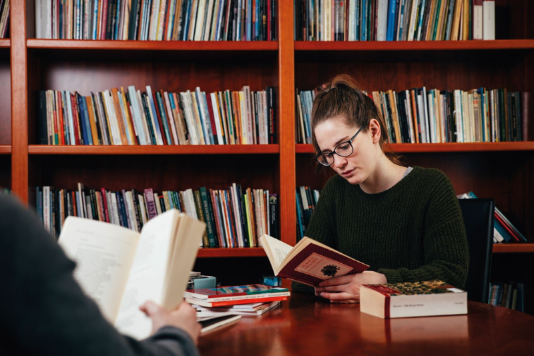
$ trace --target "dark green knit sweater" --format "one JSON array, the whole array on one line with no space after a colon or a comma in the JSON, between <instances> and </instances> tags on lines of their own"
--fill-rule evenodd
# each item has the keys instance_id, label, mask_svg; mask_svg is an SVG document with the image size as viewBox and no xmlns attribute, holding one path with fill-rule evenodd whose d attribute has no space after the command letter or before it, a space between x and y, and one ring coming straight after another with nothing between
<instances>
[{"instance_id":1,"label":"dark green knit sweater","mask_svg":"<svg viewBox=\"0 0 534 356\"><path fill-rule=\"evenodd\" d=\"M389 190L375 194L368 194L362 191L359 185L352 185L340 176L334 176L325 185L305 235L334 248L370 266L370 270L385 274L388 283L406 282L439 279L463 289L467 276L469 259L466 235L460 208L451 183L444 173L438 170L415 167L410 173ZM306 286L294 282L293 289L297 291L312 291Z\"/></svg>"}]
</instances>

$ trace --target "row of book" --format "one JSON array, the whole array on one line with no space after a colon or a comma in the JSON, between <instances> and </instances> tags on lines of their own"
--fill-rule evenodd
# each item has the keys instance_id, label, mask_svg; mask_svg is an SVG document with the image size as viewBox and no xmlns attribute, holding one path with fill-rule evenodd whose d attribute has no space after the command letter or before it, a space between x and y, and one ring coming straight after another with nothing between
<instances>
[{"instance_id":1,"label":"row of book","mask_svg":"<svg viewBox=\"0 0 534 356\"><path fill-rule=\"evenodd\" d=\"M529 242L526 238L510 221L497 207L495 207L494 216L494 243L511 242ZM457 196L460 199L478 199L474 192L471 191Z\"/></svg>"},{"instance_id":2,"label":"row of book","mask_svg":"<svg viewBox=\"0 0 534 356\"><path fill-rule=\"evenodd\" d=\"M524 312L525 310L524 283L514 282L505 283L501 282L495 282L490 284L488 302L490 305L500 306L519 311Z\"/></svg>"},{"instance_id":3,"label":"row of book","mask_svg":"<svg viewBox=\"0 0 534 356\"><path fill-rule=\"evenodd\" d=\"M309 186L301 186L296 188L297 221L297 242L301 240L304 236L304 234L313 214L313 212L318 201L320 196L320 191L311 189Z\"/></svg>"},{"instance_id":4,"label":"row of book","mask_svg":"<svg viewBox=\"0 0 534 356\"><path fill-rule=\"evenodd\" d=\"M37 38L56 39L102 40L199 41L275 41L277 36L277 0L35 0L35 25Z\"/></svg>"},{"instance_id":5,"label":"row of book","mask_svg":"<svg viewBox=\"0 0 534 356\"><path fill-rule=\"evenodd\" d=\"M257 247L259 237L264 234L278 237L278 196L262 189L242 189L240 185L234 183L229 189L218 190L201 187L197 190L187 189L183 191L164 191L158 194L150 188L140 192L134 189L114 191L103 188L99 190L86 187L79 182L76 190L58 189L48 186L36 187L36 211L46 229L55 237L59 237L65 220L69 215L116 224L140 232L144 224L151 219L171 209L176 209L206 223L206 231L202 241L202 246L207 248Z\"/></svg>"},{"instance_id":6,"label":"row of book","mask_svg":"<svg viewBox=\"0 0 534 356\"><path fill-rule=\"evenodd\" d=\"M459 90L451 90L427 89L423 87L396 92L392 90L384 91L373 91L369 96L373 99L387 126L390 143L434 143L457 142L498 142L527 140L527 130L523 129L523 125L527 125L529 92L509 92L505 89L492 89L480 88L467 91ZM311 111L316 91L302 91L297 93L297 143L311 143Z\"/></svg>"},{"instance_id":7,"label":"row of book","mask_svg":"<svg viewBox=\"0 0 534 356\"><path fill-rule=\"evenodd\" d=\"M147 85L145 93L130 85L126 90L122 87L82 96L77 92L45 90L37 91L37 140L38 144L61 145L185 145L266 144L275 142L276 98L274 87L269 87L264 91L251 91L249 86L244 86L241 91L223 91L207 94L198 87L193 91L174 93L161 90L153 92Z\"/></svg>"},{"instance_id":8,"label":"row of book","mask_svg":"<svg viewBox=\"0 0 534 356\"><path fill-rule=\"evenodd\" d=\"M9 25L10 4L10 0L0 0L0 38L6 38L6 35L8 31Z\"/></svg>"},{"instance_id":9,"label":"row of book","mask_svg":"<svg viewBox=\"0 0 534 356\"><path fill-rule=\"evenodd\" d=\"M432 41L455 40L495 40L495 1L477 0L334 0L294 0L295 39L306 41Z\"/></svg>"}]
</instances>

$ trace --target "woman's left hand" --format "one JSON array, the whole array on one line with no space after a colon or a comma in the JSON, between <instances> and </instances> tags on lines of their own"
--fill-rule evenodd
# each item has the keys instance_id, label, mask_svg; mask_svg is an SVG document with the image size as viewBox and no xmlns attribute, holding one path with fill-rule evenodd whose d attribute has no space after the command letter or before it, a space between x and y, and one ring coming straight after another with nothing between
<instances>
[{"instance_id":1,"label":"woman's left hand","mask_svg":"<svg viewBox=\"0 0 534 356\"><path fill-rule=\"evenodd\" d=\"M331 278L320 283L318 287L315 287L315 294L329 300L333 303L358 303L360 299L360 288L362 284L383 284L387 283L386 275L371 271L366 271L353 275L349 275Z\"/></svg>"}]
</instances>

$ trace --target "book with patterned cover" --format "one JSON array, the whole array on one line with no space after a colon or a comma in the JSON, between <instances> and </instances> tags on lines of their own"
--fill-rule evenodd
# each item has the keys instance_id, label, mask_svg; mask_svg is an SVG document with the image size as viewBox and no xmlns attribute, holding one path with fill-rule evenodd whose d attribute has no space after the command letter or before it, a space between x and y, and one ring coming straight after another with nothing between
<instances>
[{"instance_id":1,"label":"book with patterned cover","mask_svg":"<svg viewBox=\"0 0 534 356\"><path fill-rule=\"evenodd\" d=\"M316 286L324 280L336 277L353 274L360 273L368 269L369 265L365 264L310 238L305 237L293 247L279 240L265 234L259 238L273 268L275 275L284 278L290 279L307 285Z\"/></svg>"},{"instance_id":2,"label":"book with patterned cover","mask_svg":"<svg viewBox=\"0 0 534 356\"><path fill-rule=\"evenodd\" d=\"M252 284L250 285L228 286L214 288L196 289L190 289L185 292L184 297L188 298L207 299L217 299L225 297L233 297L254 295L258 295L258 298L264 295L269 295L290 291L286 288L269 286L261 284Z\"/></svg>"},{"instance_id":3,"label":"book with patterned cover","mask_svg":"<svg viewBox=\"0 0 534 356\"><path fill-rule=\"evenodd\" d=\"M449 315L467 314L467 292L439 280L432 280L430 281L412 282L381 284L363 284L360 290L360 311L383 318L415 317L422 316Z\"/></svg>"}]
</instances>

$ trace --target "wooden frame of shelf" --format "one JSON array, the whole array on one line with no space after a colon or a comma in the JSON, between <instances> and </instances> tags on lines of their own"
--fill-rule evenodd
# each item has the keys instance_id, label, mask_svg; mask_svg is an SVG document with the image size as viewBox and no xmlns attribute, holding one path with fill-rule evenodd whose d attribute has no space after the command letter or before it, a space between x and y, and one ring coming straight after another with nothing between
<instances>
[{"instance_id":1,"label":"wooden frame of shelf","mask_svg":"<svg viewBox=\"0 0 534 356\"><path fill-rule=\"evenodd\" d=\"M0 39L0 48L10 48L11 44L11 40L9 39Z\"/></svg>"},{"instance_id":2,"label":"wooden frame of shelf","mask_svg":"<svg viewBox=\"0 0 534 356\"><path fill-rule=\"evenodd\" d=\"M11 145L0 145L0 155L11 154Z\"/></svg>"},{"instance_id":3,"label":"wooden frame of shelf","mask_svg":"<svg viewBox=\"0 0 534 356\"><path fill-rule=\"evenodd\" d=\"M172 146L153 146L149 145L137 146L59 146L37 145L30 145L28 148L28 154L33 155L181 155L204 154L279 154L280 150L278 144L271 144L269 145L194 145Z\"/></svg>"},{"instance_id":4,"label":"wooden frame of shelf","mask_svg":"<svg viewBox=\"0 0 534 356\"><path fill-rule=\"evenodd\" d=\"M494 244L493 247L493 253L534 253L534 243L514 243L504 244L500 243L502 244Z\"/></svg>"},{"instance_id":5,"label":"wooden frame of shelf","mask_svg":"<svg viewBox=\"0 0 534 356\"><path fill-rule=\"evenodd\" d=\"M327 41L321 42L315 41L295 41L295 51L394 51L443 51L488 50L529 50L534 49L534 40L530 39L517 39L515 40L503 40L483 41L479 40L461 41L383 41L377 42L369 41L355 42L342 41L338 42L332 41Z\"/></svg>"}]
</instances>

